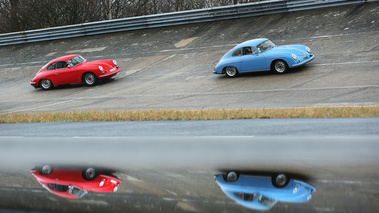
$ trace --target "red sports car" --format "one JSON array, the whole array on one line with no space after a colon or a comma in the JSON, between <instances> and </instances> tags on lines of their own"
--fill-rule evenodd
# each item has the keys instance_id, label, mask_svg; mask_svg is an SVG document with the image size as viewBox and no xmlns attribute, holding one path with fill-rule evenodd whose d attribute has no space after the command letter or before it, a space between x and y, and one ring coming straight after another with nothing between
<instances>
[{"instance_id":1,"label":"red sports car","mask_svg":"<svg viewBox=\"0 0 379 213\"><path fill-rule=\"evenodd\" d=\"M40 87L46 90L51 89L56 85L79 83L83 82L88 85L91 86L95 85L99 79L107 79L112 77L116 75L120 70L120 68L115 60L108 60L88 61L80 55L76 54L72 54L59 57L53 60L52 60L40 69L30 83L30 84L36 88Z\"/></svg>"},{"instance_id":2,"label":"red sports car","mask_svg":"<svg viewBox=\"0 0 379 213\"><path fill-rule=\"evenodd\" d=\"M110 173L106 173L98 172L93 168L88 168L84 170L76 169L72 169L54 168L50 165L46 165L42 167L37 167L31 170L31 172L33 175L42 186L50 192L56 195L64 198L77 199L81 198L89 192L87 191L100 192L116 192L121 182L117 177Z\"/></svg>"}]
</instances>

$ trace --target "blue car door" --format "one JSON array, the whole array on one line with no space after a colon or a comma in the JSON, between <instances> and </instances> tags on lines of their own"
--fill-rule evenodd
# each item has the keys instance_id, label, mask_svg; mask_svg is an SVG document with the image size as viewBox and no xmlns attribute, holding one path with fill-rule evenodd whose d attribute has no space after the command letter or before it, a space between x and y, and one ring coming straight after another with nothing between
<instances>
[{"instance_id":1,"label":"blue car door","mask_svg":"<svg viewBox=\"0 0 379 213\"><path fill-rule=\"evenodd\" d=\"M272 190L271 178L270 177L258 176L245 176L243 179L242 183L243 187L243 192L246 193L261 193L263 192Z\"/></svg>"},{"instance_id":2,"label":"blue car door","mask_svg":"<svg viewBox=\"0 0 379 213\"><path fill-rule=\"evenodd\" d=\"M254 71L260 71L267 70L267 60L264 54L262 53L258 53L255 49L254 47L244 47L242 53L243 51L243 55L241 57L241 72Z\"/></svg>"}]
</instances>

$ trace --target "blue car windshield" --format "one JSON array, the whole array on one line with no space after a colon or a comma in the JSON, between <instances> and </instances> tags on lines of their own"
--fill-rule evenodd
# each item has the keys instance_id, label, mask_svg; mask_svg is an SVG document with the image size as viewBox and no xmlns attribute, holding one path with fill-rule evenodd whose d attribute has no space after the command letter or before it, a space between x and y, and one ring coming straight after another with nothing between
<instances>
[{"instance_id":1,"label":"blue car windshield","mask_svg":"<svg viewBox=\"0 0 379 213\"><path fill-rule=\"evenodd\" d=\"M269 207L270 208L274 205L275 205L276 202L274 200L267 197L263 195L259 195L258 200L258 202L265 206Z\"/></svg>"},{"instance_id":2,"label":"blue car windshield","mask_svg":"<svg viewBox=\"0 0 379 213\"><path fill-rule=\"evenodd\" d=\"M256 48L260 54L261 53L262 53L266 51L275 47L276 45L272 42L269 40L267 40L257 45Z\"/></svg>"}]
</instances>

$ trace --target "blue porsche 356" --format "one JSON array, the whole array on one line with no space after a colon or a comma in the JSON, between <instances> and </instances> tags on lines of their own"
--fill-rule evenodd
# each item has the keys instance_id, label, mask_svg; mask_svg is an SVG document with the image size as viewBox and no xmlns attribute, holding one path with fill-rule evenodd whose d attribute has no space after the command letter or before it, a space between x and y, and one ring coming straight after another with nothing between
<instances>
[{"instance_id":1,"label":"blue porsche 356","mask_svg":"<svg viewBox=\"0 0 379 213\"><path fill-rule=\"evenodd\" d=\"M229 173L216 175L215 180L221 189L226 195L234 200L239 204L250 209L261 210L268 210L278 202L287 202L298 203L305 202L311 199L312 195L316 190L313 186L301 181L288 178L286 174L279 174L272 176L264 176L244 175L233 172L227 172Z\"/></svg>"},{"instance_id":2,"label":"blue porsche 356","mask_svg":"<svg viewBox=\"0 0 379 213\"><path fill-rule=\"evenodd\" d=\"M301 66L313 60L315 57L311 52L309 47L302 45L293 45L277 46L269 40L264 38L260 38L243 42L232 49L223 56L215 67L213 74L225 74L229 77L235 77L244 72L268 71L271 70L280 74L287 72L289 68Z\"/></svg>"}]
</instances>

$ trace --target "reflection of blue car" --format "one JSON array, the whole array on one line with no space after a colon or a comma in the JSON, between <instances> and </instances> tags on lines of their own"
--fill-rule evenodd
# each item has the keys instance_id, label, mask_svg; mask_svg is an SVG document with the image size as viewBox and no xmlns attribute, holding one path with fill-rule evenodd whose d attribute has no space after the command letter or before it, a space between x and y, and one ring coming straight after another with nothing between
<instances>
[{"instance_id":1,"label":"reflection of blue car","mask_svg":"<svg viewBox=\"0 0 379 213\"><path fill-rule=\"evenodd\" d=\"M216 175L215 178L216 182L225 194L241 205L250 209L263 210L268 210L278 202L294 202L296 203L305 202L311 199L312 193L316 191L314 187L301 181L290 179L285 175L283 174L276 175L272 177L268 176L259 176L239 175L234 172L230 172L225 175Z\"/></svg>"},{"instance_id":2,"label":"reflection of blue car","mask_svg":"<svg viewBox=\"0 0 379 213\"><path fill-rule=\"evenodd\" d=\"M310 48L303 45L295 45L277 46L269 40L264 38L255 39L244 42L238 45L232 49L223 56L215 67L213 73L218 74L225 74L230 77L234 77L243 72L265 71L270 70L274 71L279 74L284 73L290 68L298 67L312 61L315 57L311 52Z\"/></svg>"}]
</instances>

